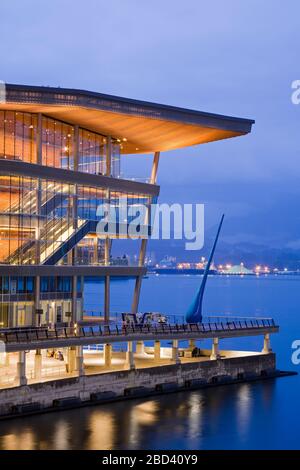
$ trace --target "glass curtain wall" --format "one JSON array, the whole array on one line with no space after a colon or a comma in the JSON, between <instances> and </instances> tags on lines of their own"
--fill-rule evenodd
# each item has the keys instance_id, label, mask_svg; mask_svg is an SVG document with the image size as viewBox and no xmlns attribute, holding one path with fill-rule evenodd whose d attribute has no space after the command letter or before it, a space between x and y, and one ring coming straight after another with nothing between
<instances>
[{"instance_id":1,"label":"glass curtain wall","mask_svg":"<svg viewBox=\"0 0 300 470\"><path fill-rule=\"evenodd\" d=\"M11 327L20 327L36 325L34 302L34 277L6 276L0 276L0 328ZM56 323L66 323L70 321L70 315L72 308L72 281L71 277L53 276L41 277L40 294L40 298L43 314L40 320L40 324ZM81 310L82 288L82 284L80 276L77 281L77 308Z\"/></svg>"},{"instance_id":2,"label":"glass curtain wall","mask_svg":"<svg viewBox=\"0 0 300 470\"><path fill-rule=\"evenodd\" d=\"M0 111L0 158L24 161L31 163L36 163L36 157L37 153L36 148L37 122L37 115L33 114L11 111Z\"/></svg>"},{"instance_id":3,"label":"glass curtain wall","mask_svg":"<svg viewBox=\"0 0 300 470\"><path fill-rule=\"evenodd\" d=\"M106 200L106 190L102 188L89 187L81 185L75 187L75 185L24 177L6 176L0 176L0 264L56 264L60 263L69 264L102 264L104 259L104 252L103 239L107 233L103 233L96 236L97 224L103 217L103 212L97 213L97 208L105 202L109 202L115 213L116 222L122 223L122 234L135 216L124 214L121 202L126 201L130 210L134 209L134 214L138 215L140 204L147 205L152 201L148 196L114 191L110 192L110 198ZM77 253L74 260L70 259L67 254L77 247Z\"/></svg>"},{"instance_id":4,"label":"glass curtain wall","mask_svg":"<svg viewBox=\"0 0 300 470\"><path fill-rule=\"evenodd\" d=\"M37 134L38 118L37 114L0 110L0 158L18 160L30 163L37 163ZM75 170L74 165L75 139L75 129L73 125L42 115L42 165L71 170ZM107 137L81 128L79 128L78 166L77 171L93 174L106 175L106 153ZM120 174L120 145L116 139L112 139L112 155L111 176L118 177Z\"/></svg>"},{"instance_id":5,"label":"glass curtain wall","mask_svg":"<svg viewBox=\"0 0 300 470\"><path fill-rule=\"evenodd\" d=\"M43 165L72 170L74 169L74 128L72 126L45 116L42 116L42 163Z\"/></svg>"}]
</instances>

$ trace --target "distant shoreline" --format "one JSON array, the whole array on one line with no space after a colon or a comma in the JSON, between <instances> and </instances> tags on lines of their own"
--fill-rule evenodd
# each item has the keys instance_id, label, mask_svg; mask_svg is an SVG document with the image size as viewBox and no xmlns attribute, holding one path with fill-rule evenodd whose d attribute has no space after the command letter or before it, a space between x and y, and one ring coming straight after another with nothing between
<instances>
[{"instance_id":1,"label":"distant shoreline","mask_svg":"<svg viewBox=\"0 0 300 470\"><path fill-rule=\"evenodd\" d=\"M209 275L221 276L232 277L254 277L277 276L300 276L300 272L294 272L290 271L286 272L282 272L256 273L222 273L215 270L210 270ZM148 269L146 274L165 275L203 275L205 270L201 269L188 269L166 268L158 268L156 269Z\"/></svg>"}]
</instances>

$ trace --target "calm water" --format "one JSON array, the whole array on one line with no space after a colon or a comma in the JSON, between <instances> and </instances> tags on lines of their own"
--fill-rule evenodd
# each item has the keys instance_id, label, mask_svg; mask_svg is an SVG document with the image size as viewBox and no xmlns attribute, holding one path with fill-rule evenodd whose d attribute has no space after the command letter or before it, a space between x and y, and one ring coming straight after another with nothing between
<instances>
[{"instance_id":1,"label":"calm water","mask_svg":"<svg viewBox=\"0 0 300 470\"><path fill-rule=\"evenodd\" d=\"M208 390L174 394L149 400L138 400L8 421L0 423L0 449L187 449L300 449L300 377L294 376L260 383L226 386ZM281 324L281 334L272 336L272 346L276 353L279 368L300 371L300 367L291 363L291 343L296 339L300 339L300 277L232 278L211 277L208 282L205 303L205 312L213 314L272 316ZM198 276L151 276L143 283L141 309L181 314L185 311L200 281ZM129 310L130 302L126 299L133 294L133 281L114 281L112 288L112 311ZM93 283L87 286L85 296L87 309L96 310L98 298L102 297L103 285ZM262 346L262 338L249 338L236 341L228 340L221 341L221 347L243 347L258 351Z\"/></svg>"}]
</instances>

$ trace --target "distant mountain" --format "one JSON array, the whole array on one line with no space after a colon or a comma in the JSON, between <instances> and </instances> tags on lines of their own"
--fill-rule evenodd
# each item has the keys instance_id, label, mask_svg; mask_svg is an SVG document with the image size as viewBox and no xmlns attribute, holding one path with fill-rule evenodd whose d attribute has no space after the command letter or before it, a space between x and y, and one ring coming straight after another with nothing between
<instances>
[{"instance_id":1,"label":"distant mountain","mask_svg":"<svg viewBox=\"0 0 300 470\"><path fill-rule=\"evenodd\" d=\"M225 219L215 257L215 261L220 264L227 262L238 263L242 261L250 267L260 264L264 264L279 268L300 269L300 214L299 207L300 195L297 181L288 183L268 184L252 183L246 184L235 183L231 185L225 184L206 184L202 182L200 186L189 188L190 199L183 202L202 201L205 205L205 240L204 249L197 251L185 251L185 240L149 240L147 251L159 262L165 255L174 256L179 261L197 261L203 256L207 257L214 239L221 214L225 211ZM132 254L136 253L136 242L129 243L118 241L113 243L113 248L119 250L118 255L125 253ZM174 191L174 187L162 187L161 202L175 202L170 198ZM185 186L177 188L177 199L184 200Z\"/></svg>"}]
</instances>

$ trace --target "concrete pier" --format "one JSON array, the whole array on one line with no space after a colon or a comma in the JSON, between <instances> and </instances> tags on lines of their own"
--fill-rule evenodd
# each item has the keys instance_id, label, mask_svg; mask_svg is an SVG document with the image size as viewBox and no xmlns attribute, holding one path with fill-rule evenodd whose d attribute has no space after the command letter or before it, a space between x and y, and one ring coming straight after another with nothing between
<instances>
[{"instance_id":1,"label":"concrete pier","mask_svg":"<svg viewBox=\"0 0 300 470\"><path fill-rule=\"evenodd\" d=\"M264 337L264 343L262 351L263 353L267 354L271 352L272 352L270 340L270 336L269 334L265 334Z\"/></svg>"},{"instance_id":2,"label":"concrete pier","mask_svg":"<svg viewBox=\"0 0 300 470\"><path fill-rule=\"evenodd\" d=\"M26 369L26 353L23 351L18 353L17 372L15 380L17 386L22 386L27 384Z\"/></svg>"},{"instance_id":3,"label":"concrete pier","mask_svg":"<svg viewBox=\"0 0 300 470\"><path fill-rule=\"evenodd\" d=\"M37 349L35 354L34 361L34 378L38 380L39 379L41 379L42 373L42 357L41 350Z\"/></svg>"},{"instance_id":4,"label":"concrete pier","mask_svg":"<svg viewBox=\"0 0 300 470\"><path fill-rule=\"evenodd\" d=\"M139 354L143 354L145 353L144 346L144 341L137 341L136 344L136 353Z\"/></svg>"},{"instance_id":5,"label":"concrete pier","mask_svg":"<svg viewBox=\"0 0 300 470\"><path fill-rule=\"evenodd\" d=\"M135 369L134 355L133 350L133 343L132 341L128 341L127 346L126 359L125 361L124 368L127 369L131 370Z\"/></svg>"},{"instance_id":6,"label":"concrete pier","mask_svg":"<svg viewBox=\"0 0 300 470\"><path fill-rule=\"evenodd\" d=\"M209 385L220 383L217 378L228 377L227 383L231 381L251 380L274 376L276 369L274 353L264 354L258 353L247 356L223 358L219 361L210 361L209 357L202 361L188 362L177 365L172 364L141 369L112 371L94 375L79 376L29 385L23 383L23 387L16 387L0 389L0 415L10 414L12 405L20 405L28 403L39 403L42 409L53 406L53 400L61 398L78 397L84 403L90 403L91 393L106 391L113 391L117 398L124 398L124 390L129 387L146 387L154 392L159 384L174 382L178 384L179 389L188 389L188 385L194 380L201 379L201 383ZM24 368L24 362L22 357L22 363Z\"/></svg>"},{"instance_id":7,"label":"concrete pier","mask_svg":"<svg viewBox=\"0 0 300 470\"><path fill-rule=\"evenodd\" d=\"M178 364L180 363L178 347L178 340L173 340L172 345L172 357L171 361L176 364Z\"/></svg>"},{"instance_id":8,"label":"concrete pier","mask_svg":"<svg viewBox=\"0 0 300 470\"><path fill-rule=\"evenodd\" d=\"M76 369L76 347L69 347L67 351L67 369L68 373L73 373Z\"/></svg>"},{"instance_id":9,"label":"concrete pier","mask_svg":"<svg viewBox=\"0 0 300 470\"><path fill-rule=\"evenodd\" d=\"M161 342L158 340L154 342L154 360L155 362L159 362L161 358Z\"/></svg>"},{"instance_id":10,"label":"concrete pier","mask_svg":"<svg viewBox=\"0 0 300 470\"><path fill-rule=\"evenodd\" d=\"M75 366L79 376L83 376L84 374L84 364L83 351L83 347L81 346L77 347L76 348L76 362Z\"/></svg>"},{"instance_id":11,"label":"concrete pier","mask_svg":"<svg viewBox=\"0 0 300 470\"><path fill-rule=\"evenodd\" d=\"M212 360L216 360L220 358L219 347L219 339L217 338L213 338L212 350L210 358Z\"/></svg>"},{"instance_id":12,"label":"concrete pier","mask_svg":"<svg viewBox=\"0 0 300 470\"><path fill-rule=\"evenodd\" d=\"M112 344L105 344L104 347L104 363L107 368L109 368L111 367L112 359Z\"/></svg>"}]
</instances>

